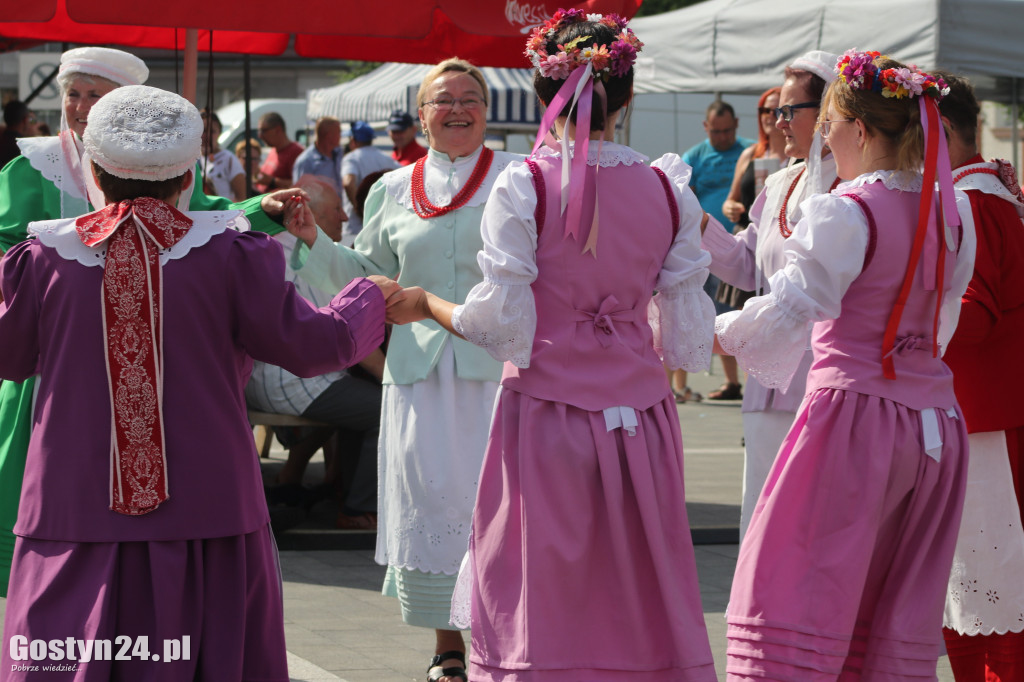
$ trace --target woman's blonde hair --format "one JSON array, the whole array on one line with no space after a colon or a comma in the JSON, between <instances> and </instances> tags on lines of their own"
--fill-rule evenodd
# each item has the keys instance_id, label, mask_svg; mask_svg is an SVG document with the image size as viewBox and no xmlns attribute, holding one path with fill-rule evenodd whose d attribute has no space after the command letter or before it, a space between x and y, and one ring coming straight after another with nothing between
<instances>
[{"instance_id":1,"label":"woman's blonde hair","mask_svg":"<svg viewBox=\"0 0 1024 682\"><path fill-rule=\"evenodd\" d=\"M840 116L861 120L869 134L887 139L896 151L898 171L920 171L924 160L924 134L920 118L919 104L916 97L885 97L876 91L851 88L842 78L838 78L829 85L824 97L819 115L819 122L827 118L827 112L830 105ZM877 57L872 61L879 70L906 68L904 64L885 57Z\"/></svg>"},{"instance_id":2,"label":"woman's blonde hair","mask_svg":"<svg viewBox=\"0 0 1024 682\"><path fill-rule=\"evenodd\" d=\"M489 107L489 89L481 71L475 66L465 60L454 57L440 62L429 71L424 77L417 94L417 107L421 109L425 102L427 90L432 83L444 73L455 72L468 74L478 82L481 88L485 104Z\"/></svg>"}]
</instances>

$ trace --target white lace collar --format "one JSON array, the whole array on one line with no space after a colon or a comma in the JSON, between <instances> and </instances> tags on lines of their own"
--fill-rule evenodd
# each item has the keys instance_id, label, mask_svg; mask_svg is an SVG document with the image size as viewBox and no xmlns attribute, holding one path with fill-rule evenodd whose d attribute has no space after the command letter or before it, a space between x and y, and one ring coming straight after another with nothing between
<instances>
[{"instance_id":1,"label":"white lace collar","mask_svg":"<svg viewBox=\"0 0 1024 682\"><path fill-rule=\"evenodd\" d=\"M76 218L67 218L54 220L31 222L28 227L28 235L37 237L43 245L53 248L61 258L91 267L100 267L105 264L106 242L98 247L88 247L81 242L75 224ZM160 252L160 262L163 266L169 261L182 258L192 249L205 245L213 236L229 229L240 231L248 231L250 226L242 211L204 212L186 213L194 221L192 227L182 239L170 248Z\"/></svg>"},{"instance_id":2,"label":"white lace collar","mask_svg":"<svg viewBox=\"0 0 1024 682\"><path fill-rule=\"evenodd\" d=\"M921 193L923 185L923 178L920 173L912 171L877 170L859 176L849 181L841 183L837 189L859 187L876 182L881 182L887 189L901 191Z\"/></svg>"},{"instance_id":3,"label":"white lace collar","mask_svg":"<svg viewBox=\"0 0 1024 682\"><path fill-rule=\"evenodd\" d=\"M429 200L436 205L447 205L469 179L482 150L482 146L469 155L452 161L446 154L429 149L424 164L424 186ZM397 203L408 210L413 211L411 195L411 182L413 163L383 175L381 180L388 195ZM481 186L466 203L465 207L473 207L481 205L487 200L492 186L499 173L513 161L521 160L524 156L501 151L495 151L489 170Z\"/></svg>"},{"instance_id":4,"label":"white lace collar","mask_svg":"<svg viewBox=\"0 0 1024 682\"><path fill-rule=\"evenodd\" d=\"M650 161L648 157L627 146L612 142L605 141L601 145L595 140L591 140L588 146L588 165L606 167L618 165L646 164ZM538 151L538 156L561 157L561 148L544 145ZM574 141L569 141L569 148L574 151Z\"/></svg>"},{"instance_id":5,"label":"white lace collar","mask_svg":"<svg viewBox=\"0 0 1024 682\"><path fill-rule=\"evenodd\" d=\"M70 169L66 163L59 136L27 137L19 138L17 142L23 156L29 161L30 165L46 179L71 196L78 199L86 199L79 188L78 184L69 178Z\"/></svg>"}]
</instances>

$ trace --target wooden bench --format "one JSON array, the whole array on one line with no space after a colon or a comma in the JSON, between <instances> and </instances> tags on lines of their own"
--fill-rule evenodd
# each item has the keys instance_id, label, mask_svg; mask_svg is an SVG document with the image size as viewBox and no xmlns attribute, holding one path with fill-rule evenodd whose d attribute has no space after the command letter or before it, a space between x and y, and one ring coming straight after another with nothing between
<instances>
[{"instance_id":1,"label":"wooden bench","mask_svg":"<svg viewBox=\"0 0 1024 682\"><path fill-rule=\"evenodd\" d=\"M249 422L253 425L255 442L261 458L268 458L273 441L274 435L271 427L277 426L300 427L325 427L331 425L299 416L263 412L251 410L247 410Z\"/></svg>"}]
</instances>

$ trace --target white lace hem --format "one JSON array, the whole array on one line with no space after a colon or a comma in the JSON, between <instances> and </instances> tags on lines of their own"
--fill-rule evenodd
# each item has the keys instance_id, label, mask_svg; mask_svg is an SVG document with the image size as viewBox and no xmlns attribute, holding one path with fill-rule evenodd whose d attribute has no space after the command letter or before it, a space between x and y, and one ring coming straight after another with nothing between
<instances>
[{"instance_id":1,"label":"white lace hem","mask_svg":"<svg viewBox=\"0 0 1024 682\"><path fill-rule=\"evenodd\" d=\"M532 290L529 284L502 284L486 279L473 288L467 299L467 304L457 306L453 312L452 323L456 331L472 343L485 349L491 356L500 361L509 361L520 368L528 368L537 324L536 310Z\"/></svg>"},{"instance_id":2,"label":"white lace hem","mask_svg":"<svg viewBox=\"0 0 1024 682\"><path fill-rule=\"evenodd\" d=\"M449 624L461 630L471 629L471 610L472 596L475 585L472 555L471 551L466 553L461 564L452 597L450 617Z\"/></svg>"},{"instance_id":3,"label":"white lace hem","mask_svg":"<svg viewBox=\"0 0 1024 682\"><path fill-rule=\"evenodd\" d=\"M715 331L721 346L728 354L736 357L739 364L764 387L787 390L809 343L809 324L806 320L788 313L778 305L773 294L750 299L741 311L732 311L719 316L715 323Z\"/></svg>"},{"instance_id":4,"label":"white lace hem","mask_svg":"<svg viewBox=\"0 0 1024 682\"><path fill-rule=\"evenodd\" d=\"M61 219L55 220L34 222L29 224L28 233L37 237L42 244L55 250L60 257L66 260L75 261L88 267L101 267L105 265L106 241L98 247L89 247L83 244L78 235L75 223L76 219ZM213 236L227 230L245 231L249 230L249 223L242 211L227 211L223 212L200 212L186 214L194 221L192 227L181 240L170 248L160 251L160 265L184 257L191 249L205 245Z\"/></svg>"},{"instance_id":5,"label":"white lace hem","mask_svg":"<svg viewBox=\"0 0 1024 682\"><path fill-rule=\"evenodd\" d=\"M683 369L689 372L705 371L710 367L715 318L714 304L693 278L682 283L662 290L652 298L648 307L648 321L653 331L654 347L666 366L672 369Z\"/></svg>"}]
</instances>

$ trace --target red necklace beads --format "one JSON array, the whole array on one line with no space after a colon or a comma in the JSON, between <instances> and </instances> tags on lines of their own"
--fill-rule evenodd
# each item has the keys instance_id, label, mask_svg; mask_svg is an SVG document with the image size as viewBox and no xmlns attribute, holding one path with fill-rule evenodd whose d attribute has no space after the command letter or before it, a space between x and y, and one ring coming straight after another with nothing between
<instances>
[{"instance_id":1,"label":"red necklace beads","mask_svg":"<svg viewBox=\"0 0 1024 682\"><path fill-rule=\"evenodd\" d=\"M787 209L788 202L800 179L806 170L806 166L800 170L791 184L782 202L779 215L779 228L780 232L784 238L788 238L792 234L792 230L788 227L786 219Z\"/></svg>"},{"instance_id":2,"label":"red necklace beads","mask_svg":"<svg viewBox=\"0 0 1024 682\"><path fill-rule=\"evenodd\" d=\"M431 203L427 197L424 185L424 167L427 157L423 157L416 161L414 165L411 182L411 194L414 210L420 218L427 219L441 216L458 209L465 205L480 187L489 170L494 154L490 148L484 146L468 181L447 206L439 207Z\"/></svg>"},{"instance_id":3,"label":"red necklace beads","mask_svg":"<svg viewBox=\"0 0 1024 682\"><path fill-rule=\"evenodd\" d=\"M999 172L993 169L985 167L975 167L963 171L955 176L952 183L955 184L964 178L970 175L979 173L988 174L998 177L1000 176Z\"/></svg>"},{"instance_id":4,"label":"red necklace beads","mask_svg":"<svg viewBox=\"0 0 1024 682\"><path fill-rule=\"evenodd\" d=\"M779 228L780 232L784 238L788 238L792 233L792 229L789 228L786 219L788 202L805 170L806 166L800 170L791 184L782 202L779 214ZM832 184L829 190L830 192L836 188L841 180L837 177Z\"/></svg>"}]
</instances>

